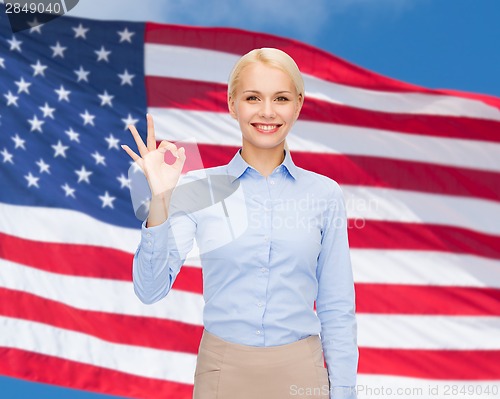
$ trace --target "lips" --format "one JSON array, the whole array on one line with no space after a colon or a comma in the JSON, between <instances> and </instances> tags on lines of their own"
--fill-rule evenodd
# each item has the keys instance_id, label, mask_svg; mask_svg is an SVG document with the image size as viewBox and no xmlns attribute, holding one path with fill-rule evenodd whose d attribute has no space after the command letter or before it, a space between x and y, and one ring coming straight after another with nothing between
<instances>
[{"instance_id":1,"label":"lips","mask_svg":"<svg viewBox=\"0 0 500 399\"><path fill-rule=\"evenodd\" d=\"M283 125L279 124L267 124L255 123L250 124L260 133L265 134L271 134L276 132Z\"/></svg>"}]
</instances>

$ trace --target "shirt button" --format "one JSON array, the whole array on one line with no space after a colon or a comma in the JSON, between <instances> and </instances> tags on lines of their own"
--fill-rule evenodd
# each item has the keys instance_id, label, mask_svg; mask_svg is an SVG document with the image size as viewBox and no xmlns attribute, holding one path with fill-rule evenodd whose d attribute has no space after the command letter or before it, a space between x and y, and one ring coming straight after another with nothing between
<instances>
[{"instance_id":1,"label":"shirt button","mask_svg":"<svg viewBox=\"0 0 500 399\"><path fill-rule=\"evenodd\" d=\"M264 303L261 302L257 303L258 308L259 307L262 307L264 305L262 304Z\"/></svg>"},{"instance_id":2,"label":"shirt button","mask_svg":"<svg viewBox=\"0 0 500 399\"><path fill-rule=\"evenodd\" d=\"M266 268L262 267L261 270L262 273L264 273L268 270Z\"/></svg>"},{"instance_id":3,"label":"shirt button","mask_svg":"<svg viewBox=\"0 0 500 399\"><path fill-rule=\"evenodd\" d=\"M260 329L259 331L258 329L256 332L257 335L260 335L261 333Z\"/></svg>"},{"instance_id":4,"label":"shirt button","mask_svg":"<svg viewBox=\"0 0 500 399\"><path fill-rule=\"evenodd\" d=\"M274 185L275 184L275 180L270 180L270 182L268 182L272 185Z\"/></svg>"},{"instance_id":5,"label":"shirt button","mask_svg":"<svg viewBox=\"0 0 500 399\"><path fill-rule=\"evenodd\" d=\"M147 233L146 235L149 239L151 237L151 233Z\"/></svg>"},{"instance_id":6,"label":"shirt button","mask_svg":"<svg viewBox=\"0 0 500 399\"><path fill-rule=\"evenodd\" d=\"M150 241L148 241L147 244L148 246L152 246L152 242Z\"/></svg>"}]
</instances>

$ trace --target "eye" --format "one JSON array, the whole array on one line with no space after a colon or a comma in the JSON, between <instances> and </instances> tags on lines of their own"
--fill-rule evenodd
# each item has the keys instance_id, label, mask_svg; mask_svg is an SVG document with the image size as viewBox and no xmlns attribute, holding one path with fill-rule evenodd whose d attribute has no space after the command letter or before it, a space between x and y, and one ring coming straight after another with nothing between
<instances>
[{"instance_id":1,"label":"eye","mask_svg":"<svg viewBox=\"0 0 500 399\"><path fill-rule=\"evenodd\" d=\"M278 102L282 102L289 101L289 99L287 97L281 96L276 99Z\"/></svg>"},{"instance_id":2,"label":"eye","mask_svg":"<svg viewBox=\"0 0 500 399\"><path fill-rule=\"evenodd\" d=\"M257 96L250 96L245 99L248 101L256 101L258 100Z\"/></svg>"}]
</instances>

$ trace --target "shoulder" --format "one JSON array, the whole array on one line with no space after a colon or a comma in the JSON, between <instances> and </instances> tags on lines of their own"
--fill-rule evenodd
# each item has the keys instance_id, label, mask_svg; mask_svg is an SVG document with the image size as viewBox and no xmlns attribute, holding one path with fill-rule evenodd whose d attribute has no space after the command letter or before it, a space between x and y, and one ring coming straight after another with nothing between
<instances>
[{"instance_id":1,"label":"shoulder","mask_svg":"<svg viewBox=\"0 0 500 399\"><path fill-rule=\"evenodd\" d=\"M322 197L332 200L343 199L343 193L341 188L339 184L333 179L324 175L299 167L297 167L297 180L304 189L309 190Z\"/></svg>"}]
</instances>

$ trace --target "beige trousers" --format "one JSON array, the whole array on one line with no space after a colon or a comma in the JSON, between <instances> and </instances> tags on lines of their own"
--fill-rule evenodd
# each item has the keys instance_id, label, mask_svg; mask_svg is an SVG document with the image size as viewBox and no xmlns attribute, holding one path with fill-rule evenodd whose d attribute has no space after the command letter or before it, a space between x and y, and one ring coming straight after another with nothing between
<instances>
[{"instance_id":1,"label":"beige trousers","mask_svg":"<svg viewBox=\"0 0 500 399\"><path fill-rule=\"evenodd\" d=\"M328 373L324 365L321 342L318 336L312 336L289 344L270 347L257 347L231 343L224 340L204 330L200 344L195 375L193 399L317 399L329 399L329 388Z\"/></svg>"}]
</instances>

